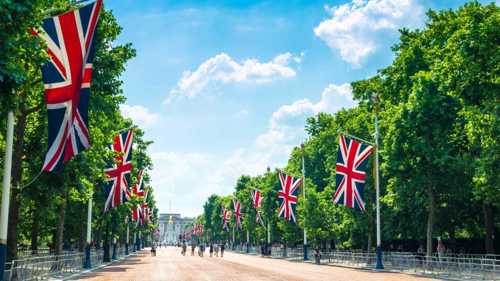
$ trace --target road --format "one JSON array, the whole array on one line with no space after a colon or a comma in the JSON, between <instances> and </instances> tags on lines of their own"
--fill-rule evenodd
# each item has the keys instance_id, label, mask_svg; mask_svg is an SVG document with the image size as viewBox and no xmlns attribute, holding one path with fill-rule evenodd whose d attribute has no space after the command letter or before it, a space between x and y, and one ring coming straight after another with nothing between
<instances>
[{"instance_id":1,"label":"road","mask_svg":"<svg viewBox=\"0 0 500 281\"><path fill-rule=\"evenodd\" d=\"M321 281L325 280L346 281L386 281L390 280L413 281L429 281L433 279L403 274L382 272L376 272L331 266L319 266L314 264L293 262L283 260L226 252L223 258L211 258L206 255L202 258L198 256L181 256L179 248L170 247L158 249L156 257L151 257L146 251L140 255L130 257L124 260L94 271L84 274L73 280L105 281L151 280L172 281L197 281L201 280L212 281L276 281L280 280L293 281Z\"/></svg>"}]
</instances>

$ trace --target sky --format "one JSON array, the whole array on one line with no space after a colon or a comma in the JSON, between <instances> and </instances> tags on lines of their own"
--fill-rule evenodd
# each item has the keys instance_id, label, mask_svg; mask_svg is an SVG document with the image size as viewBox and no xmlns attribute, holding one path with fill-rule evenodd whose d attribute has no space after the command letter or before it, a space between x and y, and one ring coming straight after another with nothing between
<instances>
[{"instance_id":1,"label":"sky","mask_svg":"<svg viewBox=\"0 0 500 281\"><path fill-rule=\"evenodd\" d=\"M226 195L232 193L237 179L243 174L255 176L264 172L268 168L284 167L293 147L300 145L307 137L304 131L305 119L320 112L334 113L340 109L356 106L351 94L350 82L373 76L380 69L390 64L394 56L390 49L397 41L399 28L423 28L426 10L455 8L467 2L457 0L441 1L418 0L286 1L227 1L205 0L192 1L146 0L105 0L105 7L112 10L123 30L116 44L132 43L138 55L129 62L123 77L123 88L128 101L121 107L121 112L145 130L145 138L154 142L149 149L155 167L149 173L160 213L175 212L185 216L201 215L203 203L212 194Z\"/></svg>"}]
</instances>

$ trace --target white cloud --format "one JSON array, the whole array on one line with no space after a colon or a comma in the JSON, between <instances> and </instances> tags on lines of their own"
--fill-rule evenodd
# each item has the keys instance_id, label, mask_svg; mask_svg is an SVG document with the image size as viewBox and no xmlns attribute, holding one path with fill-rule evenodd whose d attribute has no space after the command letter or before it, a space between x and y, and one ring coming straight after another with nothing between
<instances>
[{"instance_id":1,"label":"white cloud","mask_svg":"<svg viewBox=\"0 0 500 281\"><path fill-rule=\"evenodd\" d=\"M160 118L159 114L154 113L150 112L148 108L140 105L135 105L131 106L123 103L120 107L121 114L126 118L131 118L134 123L142 127L147 127L156 123L157 123Z\"/></svg>"},{"instance_id":2,"label":"white cloud","mask_svg":"<svg viewBox=\"0 0 500 281\"><path fill-rule=\"evenodd\" d=\"M268 83L278 79L290 78L296 76L296 72L292 65L293 63L297 64L301 62L303 53L299 56L295 56L288 52L276 56L275 58L268 62L260 62L256 59L248 59L241 62L240 63L234 60L228 55L224 53L219 54L205 61L194 71L185 71L174 89L171 90L165 103L171 102L175 97L182 96L193 98L205 92L211 86L215 86L223 84L247 82L256 83Z\"/></svg>"},{"instance_id":3,"label":"white cloud","mask_svg":"<svg viewBox=\"0 0 500 281\"><path fill-rule=\"evenodd\" d=\"M256 144L259 149L271 151L276 155L283 155L287 156L293 148L304 140L306 136L304 129L306 119L320 112L325 112L334 113L342 108L349 108L355 106L356 102L352 98L352 89L350 85L346 83L341 85L330 84L322 91L321 98L316 104L312 102L307 98L295 101L291 104L282 106L275 111L270 118L268 130L264 133L258 136L256 140Z\"/></svg>"},{"instance_id":4,"label":"white cloud","mask_svg":"<svg viewBox=\"0 0 500 281\"><path fill-rule=\"evenodd\" d=\"M245 109L244 109L237 111L233 116L236 118L242 118L249 115L249 111Z\"/></svg>"},{"instance_id":5,"label":"white cloud","mask_svg":"<svg viewBox=\"0 0 500 281\"><path fill-rule=\"evenodd\" d=\"M315 35L322 39L330 48L339 50L341 58L356 67L360 66L364 58L375 52L379 45L386 43L388 33L396 34L398 28L405 26L410 27L418 26L421 22L423 17L423 7L415 0L354 0L350 3L332 7L326 6L325 8L331 15L331 17L322 21L314 30Z\"/></svg>"},{"instance_id":6,"label":"white cloud","mask_svg":"<svg viewBox=\"0 0 500 281\"><path fill-rule=\"evenodd\" d=\"M306 118L320 112L328 112L333 113L343 107L351 107L356 105L351 96L352 89L349 84L336 85L331 84L324 89L318 102L314 103L306 99L300 100L288 105L281 106L270 116L268 130L257 136L253 144L246 147L236 149L227 155L177 152L161 152L151 153L154 166L151 176L156 188L155 193L159 202L173 202L173 211L182 206L183 215L194 216L202 213L202 205L211 194L227 195L233 192L237 179L243 174L253 176L264 173L267 167L273 168L285 166L291 150L305 140L304 126Z\"/></svg>"}]
</instances>

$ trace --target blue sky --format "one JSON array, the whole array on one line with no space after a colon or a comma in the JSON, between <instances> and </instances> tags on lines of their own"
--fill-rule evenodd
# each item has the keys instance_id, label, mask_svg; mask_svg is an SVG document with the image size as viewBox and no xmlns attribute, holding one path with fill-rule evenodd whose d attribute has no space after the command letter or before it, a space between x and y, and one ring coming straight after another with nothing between
<instances>
[{"instance_id":1,"label":"blue sky","mask_svg":"<svg viewBox=\"0 0 500 281\"><path fill-rule=\"evenodd\" d=\"M354 106L349 83L375 74L376 70L390 64L393 57L389 47L398 41L397 29L403 27L423 27L426 9L455 8L466 1L393 0L310 1L216 1L106 0L105 6L113 11L124 30L117 43L131 42L137 50L137 57L128 63L123 79L127 101L121 111L146 130L146 138L155 141L150 150L154 163L154 170L150 172L160 212L168 212L171 201L173 211L188 216L201 214L203 203L211 193L228 194L232 191L237 178L242 174L255 175L264 172L267 166L274 168L285 165L289 152L306 138L303 129L306 118L321 111L334 112L341 108Z\"/></svg>"}]
</instances>

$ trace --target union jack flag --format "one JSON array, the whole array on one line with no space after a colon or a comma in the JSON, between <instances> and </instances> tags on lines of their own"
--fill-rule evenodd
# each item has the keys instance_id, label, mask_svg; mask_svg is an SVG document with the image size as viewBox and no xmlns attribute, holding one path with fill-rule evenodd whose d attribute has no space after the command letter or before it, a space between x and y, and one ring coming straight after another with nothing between
<instances>
[{"instance_id":1,"label":"union jack flag","mask_svg":"<svg viewBox=\"0 0 500 281\"><path fill-rule=\"evenodd\" d=\"M143 177L144 170L142 168L139 172L137 182L133 187L132 189L132 193L140 199L143 199L147 193L144 188ZM133 221L138 222L136 223L141 223L142 219L141 220L142 213L142 209L140 204L136 204L138 205L132 208L132 212L133 216L132 217Z\"/></svg>"},{"instance_id":2,"label":"union jack flag","mask_svg":"<svg viewBox=\"0 0 500 281\"><path fill-rule=\"evenodd\" d=\"M236 226L239 229L241 229L241 219L243 215L241 211L241 203L237 200L233 200L234 214Z\"/></svg>"},{"instance_id":3,"label":"union jack flag","mask_svg":"<svg viewBox=\"0 0 500 281\"><path fill-rule=\"evenodd\" d=\"M142 214L143 214L141 218L141 223L144 224L147 222L151 221L151 210L147 202L146 202L141 205L142 210Z\"/></svg>"},{"instance_id":4,"label":"union jack flag","mask_svg":"<svg viewBox=\"0 0 500 281\"><path fill-rule=\"evenodd\" d=\"M110 145L110 149L118 154L115 158L115 163L104 171L108 177L108 180L104 190L107 197L104 210L105 212L112 208L124 203L125 202L130 199L129 185L130 179L130 173L132 169L132 165L131 161L132 155L132 149L133 131L129 130L114 137L114 143Z\"/></svg>"},{"instance_id":5,"label":"union jack flag","mask_svg":"<svg viewBox=\"0 0 500 281\"><path fill-rule=\"evenodd\" d=\"M44 19L41 30L32 30L32 33L42 38L47 45L50 61L42 66L42 76L45 88L45 99L48 111L48 149L43 166L42 171L51 171L61 168L63 163L69 160L82 151L90 147L90 140L88 126L88 108L92 70L92 64L95 52L94 37L102 1L98 0L94 3L89 4L78 9L53 17Z\"/></svg>"},{"instance_id":6,"label":"union jack flag","mask_svg":"<svg viewBox=\"0 0 500 281\"><path fill-rule=\"evenodd\" d=\"M279 213L279 217L283 216L286 220L296 222L295 213L294 215L295 207L297 203L297 196L298 188L301 184L303 178L297 178L296 180L291 176L287 175L280 171L279 173L279 177L281 185L281 189L278 194L278 196L280 203Z\"/></svg>"},{"instance_id":7,"label":"union jack flag","mask_svg":"<svg viewBox=\"0 0 500 281\"><path fill-rule=\"evenodd\" d=\"M255 190L251 190L252 201L252 205L256 212L256 222L257 222L263 226L265 226L264 222L258 209L260 208L262 199L261 193L259 190L253 189Z\"/></svg>"},{"instance_id":8,"label":"union jack flag","mask_svg":"<svg viewBox=\"0 0 500 281\"><path fill-rule=\"evenodd\" d=\"M260 224L263 227L265 227L265 224L259 211L257 209L256 211L256 222Z\"/></svg>"},{"instance_id":9,"label":"union jack flag","mask_svg":"<svg viewBox=\"0 0 500 281\"><path fill-rule=\"evenodd\" d=\"M260 208L262 199L261 194L262 193L258 190L251 190L252 202L253 208L257 209Z\"/></svg>"},{"instance_id":10,"label":"union jack flag","mask_svg":"<svg viewBox=\"0 0 500 281\"><path fill-rule=\"evenodd\" d=\"M355 208L365 211L365 204L363 200L363 195L365 179L365 170L368 156L372 153L373 147L341 135L339 141L339 147L336 166L336 185L337 189L333 196L333 203L345 205L350 208Z\"/></svg>"},{"instance_id":11,"label":"union jack flag","mask_svg":"<svg viewBox=\"0 0 500 281\"><path fill-rule=\"evenodd\" d=\"M203 224L199 224L198 227L198 232L201 237L203 235L203 231L204 229Z\"/></svg>"},{"instance_id":12,"label":"union jack flag","mask_svg":"<svg viewBox=\"0 0 500 281\"><path fill-rule=\"evenodd\" d=\"M227 231L229 230L228 225L228 220L230 215L228 210L224 207L222 207L222 212L223 224L223 228L226 232Z\"/></svg>"}]
</instances>

